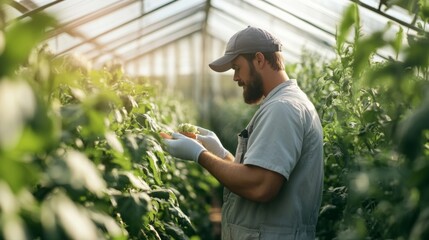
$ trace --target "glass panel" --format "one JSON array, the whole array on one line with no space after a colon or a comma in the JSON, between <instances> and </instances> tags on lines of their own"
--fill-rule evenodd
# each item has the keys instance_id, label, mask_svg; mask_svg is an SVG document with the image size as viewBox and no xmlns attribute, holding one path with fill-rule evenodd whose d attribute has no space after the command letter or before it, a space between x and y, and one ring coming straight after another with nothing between
<instances>
[{"instance_id":1,"label":"glass panel","mask_svg":"<svg viewBox=\"0 0 429 240\"><path fill-rule=\"evenodd\" d=\"M134 42L117 49L118 54L122 55L126 59L134 56L140 52L145 51L149 51L153 49L157 46L162 46L174 40L190 33L197 30L201 29L201 25L200 22L204 19L204 15L201 11L201 13L195 15L164 28L160 29L152 34L147 35L141 38Z\"/></svg>"},{"instance_id":2,"label":"glass panel","mask_svg":"<svg viewBox=\"0 0 429 240\"><path fill-rule=\"evenodd\" d=\"M135 3L130 5L126 7L120 9L109 14L103 16L90 22L83 25L79 26L78 30L83 33L90 38L94 37L102 33L114 28L119 25L139 16L140 14L140 2ZM129 28L126 25L123 29Z\"/></svg>"},{"instance_id":3,"label":"glass panel","mask_svg":"<svg viewBox=\"0 0 429 240\"><path fill-rule=\"evenodd\" d=\"M145 29L149 26L159 22L164 21L163 20L181 13L181 12L199 5L203 1L180 1L180 2L172 4L166 7L146 15L140 19L131 23L130 23L125 26L113 31L105 36L101 36L98 40L102 43L107 43L116 39L134 34L140 30ZM145 10L145 12L152 11L150 10ZM144 3L149 3L152 1L146 2ZM157 7L161 4L158 4ZM152 5L152 9L154 8Z\"/></svg>"},{"instance_id":4,"label":"glass panel","mask_svg":"<svg viewBox=\"0 0 429 240\"><path fill-rule=\"evenodd\" d=\"M113 19L118 19L118 17L110 16L103 17L101 20L108 22L116 22L116 26L110 26L111 31L98 37L97 40L100 44L106 45L113 41L115 46L121 46L120 42L128 42L134 39L138 40L145 39L146 42L154 41L157 35L150 34L155 30L159 31L160 26L156 29L151 25L160 24L166 19L178 16L183 12L193 8L198 10L203 2L202 0L196 1L184 0L169 4L172 1L145 1L145 7L145 15L139 19L131 22L125 25L123 23L129 22L131 20L136 18L140 15L141 5L133 8L137 10L137 14L126 21L121 21L123 26L117 29L114 29L121 24L119 24ZM176 32L180 29L182 25L176 26L174 30L170 29L178 22L187 21L193 22L197 21L201 23L204 19L200 12L200 16L194 17L199 14L195 14L188 16L184 19L177 19L174 21L169 20L171 24L162 27L163 31L172 32ZM82 32L87 32L92 34L89 36L97 36L94 30L89 30L89 25L96 25L92 22L78 29ZM138 41L134 41L126 44L126 47L135 49ZM127 52L122 47L116 48L114 49L122 53ZM91 52L91 57L94 57L98 55L97 53ZM155 2L150 5L146 5L146 3L152 3L150 2ZM152 10L157 9L156 12ZM145 37L138 37L143 35ZM165 6L162 4L168 4ZM164 30L165 28L169 30Z\"/></svg>"},{"instance_id":5,"label":"glass panel","mask_svg":"<svg viewBox=\"0 0 429 240\"><path fill-rule=\"evenodd\" d=\"M148 51L152 51L156 46L160 47L172 41L183 37L200 29L205 18L204 14L205 0L182 0L178 1L164 0L65 0L47 8L46 12L55 16L59 19L60 24L75 23L74 27L46 42L52 47L54 52L60 53L66 50L85 52L90 58L102 57L107 58L118 54L127 60ZM274 32L284 43L285 53L291 58L298 60L303 48L321 53L325 55L332 55L335 44L335 34L344 9L353 2L349 0L266 0L262 1L246 0L211 0L211 7L207 25L210 36L225 44L235 32L249 25L259 26ZM363 33L373 32L385 28L389 19L361 6L360 9ZM387 10L382 8L383 12L407 23L411 22L413 17L407 10L394 6ZM18 2L31 10L50 3L55 0L22 0ZM6 22L23 14L9 6L5 6ZM95 15L102 9L118 5L122 7L103 15ZM361 0L362 3L378 9L379 0ZM393 24L387 34L394 35L399 28L399 24ZM94 44L85 42L92 39L104 47L102 53ZM86 21L84 17L90 14L94 16ZM72 37L73 32L80 37ZM408 34L415 31L407 30Z\"/></svg>"},{"instance_id":6,"label":"glass panel","mask_svg":"<svg viewBox=\"0 0 429 240\"><path fill-rule=\"evenodd\" d=\"M114 3L120 2L120 0L67 0L46 9L46 12L53 15L58 19L60 23L65 23L74 20L78 19L88 14L93 13L101 9Z\"/></svg>"},{"instance_id":7,"label":"glass panel","mask_svg":"<svg viewBox=\"0 0 429 240\"><path fill-rule=\"evenodd\" d=\"M31 5L34 3L34 4L40 7L41 6L45 5L49 3L54 2L53 0L30 0L32 1L26 0L18 0L20 1L16 1L24 5L26 5L26 3L33 2L28 5Z\"/></svg>"},{"instance_id":8,"label":"glass panel","mask_svg":"<svg viewBox=\"0 0 429 240\"><path fill-rule=\"evenodd\" d=\"M46 43L49 47L54 53L58 53L62 52L67 49L80 42L81 42L81 39L78 39L67 34L61 34L53 38L48 40Z\"/></svg>"},{"instance_id":9,"label":"glass panel","mask_svg":"<svg viewBox=\"0 0 429 240\"><path fill-rule=\"evenodd\" d=\"M14 8L8 5L3 5L3 10L5 14L5 19L6 23L22 15L22 13Z\"/></svg>"},{"instance_id":10,"label":"glass panel","mask_svg":"<svg viewBox=\"0 0 429 240\"><path fill-rule=\"evenodd\" d=\"M413 18L408 12L408 10L402 8L397 6L393 6L386 10L386 7L383 5L380 10L393 17L407 23L411 23ZM378 8L380 1L381 0L361 0L361 2L370 6L376 9L378 9ZM379 15L380 14L374 13L371 14L375 15Z\"/></svg>"},{"instance_id":11,"label":"glass panel","mask_svg":"<svg viewBox=\"0 0 429 240\"><path fill-rule=\"evenodd\" d=\"M84 55L84 53L89 51L95 48L97 48L93 45L95 44L86 43L88 44L84 44L74 49L72 52L77 52L83 55Z\"/></svg>"},{"instance_id":12,"label":"glass panel","mask_svg":"<svg viewBox=\"0 0 429 240\"><path fill-rule=\"evenodd\" d=\"M248 3L242 3L238 6L224 0L218 0L213 2L214 8L219 10L213 10L217 12L221 19L225 19L225 23L219 23L220 20L214 18L209 20L210 29L214 28L216 29L216 25L223 26L230 24L230 18L235 18L240 21L241 28L234 28L233 33L230 33L228 37L222 36L225 42L237 31L246 27L247 24L260 27L271 31L283 42L285 51L284 52L288 55L288 59L298 59L304 47L310 51L316 51L323 55L333 56L333 50L331 46L334 45L333 36L293 16L282 10L268 4L264 3L258 6ZM222 31L217 30L210 31L213 35L221 34ZM212 13L212 17L217 15Z\"/></svg>"}]
</instances>

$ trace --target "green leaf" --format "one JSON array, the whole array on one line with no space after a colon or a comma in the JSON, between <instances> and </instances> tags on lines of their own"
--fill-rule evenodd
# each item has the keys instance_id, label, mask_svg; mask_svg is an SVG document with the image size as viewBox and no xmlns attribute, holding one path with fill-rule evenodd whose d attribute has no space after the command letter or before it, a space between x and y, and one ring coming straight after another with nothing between
<instances>
[{"instance_id":1,"label":"green leaf","mask_svg":"<svg viewBox=\"0 0 429 240\"><path fill-rule=\"evenodd\" d=\"M156 184L161 185L162 185L162 181L160 177L158 164L157 162L158 160L156 156L153 152L149 151L147 151L147 159L149 162L149 166L154 177Z\"/></svg>"},{"instance_id":2,"label":"green leaf","mask_svg":"<svg viewBox=\"0 0 429 240\"><path fill-rule=\"evenodd\" d=\"M124 151L123 147L121 143L118 139L115 133L110 131L109 131L105 133L105 136L106 140L110 147L116 151L120 153L123 153Z\"/></svg>"},{"instance_id":3,"label":"green leaf","mask_svg":"<svg viewBox=\"0 0 429 240\"><path fill-rule=\"evenodd\" d=\"M141 228L143 223L143 218L148 211L151 211L152 208L150 203L151 201L150 197L146 193L140 192L136 193L131 191L129 194L122 194L114 196L114 200L116 203L118 213L119 212L122 219L127 226L127 230L133 235L137 235Z\"/></svg>"},{"instance_id":4,"label":"green leaf","mask_svg":"<svg viewBox=\"0 0 429 240\"><path fill-rule=\"evenodd\" d=\"M140 126L148 129L152 132L159 132L160 128L157 123L155 119L148 114L136 114L136 119Z\"/></svg>"},{"instance_id":5,"label":"green leaf","mask_svg":"<svg viewBox=\"0 0 429 240\"><path fill-rule=\"evenodd\" d=\"M5 156L0 154L0 181L5 181L10 188L15 192L17 192L21 190L29 187L33 184L39 181L41 176L43 176L41 170L36 167L35 165L30 162L25 162L20 159L15 159L11 157Z\"/></svg>"},{"instance_id":6,"label":"green leaf","mask_svg":"<svg viewBox=\"0 0 429 240\"><path fill-rule=\"evenodd\" d=\"M188 238L185 234L183 230L177 226L176 226L172 223L164 223L165 229L166 229L166 233L174 239L177 240L188 240Z\"/></svg>"},{"instance_id":7,"label":"green leaf","mask_svg":"<svg viewBox=\"0 0 429 240\"><path fill-rule=\"evenodd\" d=\"M113 239L124 239L120 237L125 237L126 235L118 224L115 220L115 219L110 216L106 214L101 212L89 211L89 215L92 220L98 225L104 229L106 229L106 230L109 235L109 237L113 237Z\"/></svg>"},{"instance_id":8,"label":"green leaf","mask_svg":"<svg viewBox=\"0 0 429 240\"><path fill-rule=\"evenodd\" d=\"M419 9L420 7L419 15L425 22L429 21L429 1L427 0L419 0Z\"/></svg>"},{"instance_id":9,"label":"green leaf","mask_svg":"<svg viewBox=\"0 0 429 240\"><path fill-rule=\"evenodd\" d=\"M177 220L181 227L189 231L193 231L194 229L194 228L188 216L185 214L183 212L180 208L176 206L171 206L173 207L169 207L169 213L170 213L172 217L177 218Z\"/></svg>"},{"instance_id":10,"label":"green leaf","mask_svg":"<svg viewBox=\"0 0 429 240\"><path fill-rule=\"evenodd\" d=\"M398 33L397 31L395 38L391 43L392 47L394 50L396 55L396 59L397 59L399 54L402 47L404 35L402 26L401 28L400 26Z\"/></svg>"},{"instance_id":11,"label":"green leaf","mask_svg":"<svg viewBox=\"0 0 429 240\"><path fill-rule=\"evenodd\" d=\"M101 237L95 225L88 216L86 209L73 202L67 195L60 191L58 192L54 192L42 205L42 216L41 218L42 224L52 239L58 239L59 229L60 227L67 235L71 239L98 239Z\"/></svg>"},{"instance_id":12,"label":"green leaf","mask_svg":"<svg viewBox=\"0 0 429 240\"><path fill-rule=\"evenodd\" d=\"M409 48L406 49L405 52L404 66L407 67L421 67L426 68L429 64L429 47L428 49L429 42L429 38L427 37L416 37L412 43L411 41Z\"/></svg>"},{"instance_id":13,"label":"green leaf","mask_svg":"<svg viewBox=\"0 0 429 240\"><path fill-rule=\"evenodd\" d=\"M383 47L386 43L383 39L384 34L383 30L372 34L368 38L360 39L356 44L356 48L354 53L353 72L354 77L360 76L365 70L368 66L370 62L371 57L379 48Z\"/></svg>"},{"instance_id":14,"label":"green leaf","mask_svg":"<svg viewBox=\"0 0 429 240\"><path fill-rule=\"evenodd\" d=\"M342 18L342 20L339 27L337 35L337 49L341 49L349 34L350 34L351 28L356 22L357 20L357 14L358 10L356 4L351 4L344 12Z\"/></svg>"},{"instance_id":15,"label":"green leaf","mask_svg":"<svg viewBox=\"0 0 429 240\"><path fill-rule=\"evenodd\" d=\"M0 180L0 195L2 196L0 199L0 209L2 210L2 214L7 215L12 215L19 211L19 206L17 200L8 183L3 181L4 180Z\"/></svg>"},{"instance_id":16,"label":"green leaf","mask_svg":"<svg viewBox=\"0 0 429 240\"><path fill-rule=\"evenodd\" d=\"M171 194L175 195L174 194L171 190L167 189L155 189L150 191L149 194L152 198L157 198L162 200L169 201L170 197Z\"/></svg>"},{"instance_id":17,"label":"green leaf","mask_svg":"<svg viewBox=\"0 0 429 240\"><path fill-rule=\"evenodd\" d=\"M131 156L132 161L137 162L141 162L141 161L146 154L147 148L147 140L146 136L142 135L130 134L130 133L123 136L122 140L124 143L124 145Z\"/></svg>"},{"instance_id":18,"label":"green leaf","mask_svg":"<svg viewBox=\"0 0 429 240\"><path fill-rule=\"evenodd\" d=\"M128 172L125 172L119 173L127 177L129 182L134 187L138 189L143 191L147 191L151 189L150 188L148 184L138 176L136 176L132 173L127 171Z\"/></svg>"},{"instance_id":19,"label":"green leaf","mask_svg":"<svg viewBox=\"0 0 429 240\"><path fill-rule=\"evenodd\" d=\"M100 173L94 165L84 154L74 150L67 150L67 151L63 158L70 172L70 184L76 188L86 188L91 192L100 196L105 192L106 188L106 184L102 177ZM51 170L55 172L55 169Z\"/></svg>"},{"instance_id":20,"label":"green leaf","mask_svg":"<svg viewBox=\"0 0 429 240\"><path fill-rule=\"evenodd\" d=\"M18 81L4 80L0 82L0 149L13 148L18 142L25 127L26 121L33 118L36 113L37 105L36 97L33 90L27 82L23 81Z\"/></svg>"},{"instance_id":21,"label":"green leaf","mask_svg":"<svg viewBox=\"0 0 429 240\"><path fill-rule=\"evenodd\" d=\"M396 136L398 145L399 151L404 154L410 159L413 160L421 154L423 147L423 141L422 135L423 131L429 129L429 95L427 95L425 100L422 106L414 111L409 117L400 122Z\"/></svg>"},{"instance_id":22,"label":"green leaf","mask_svg":"<svg viewBox=\"0 0 429 240\"><path fill-rule=\"evenodd\" d=\"M4 233L4 239L27 239L26 230L24 222L18 215L14 216L7 216L5 220L4 221L3 229L2 229Z\"/></svg>"},{"instance_id":23,"label":"green leaf","mask_svg":"<svg viewBox=\"0 0 429 240\"><path fill-rule=\"evenodd\" d=\"M42 14L35 14L27 21L19 21L12 24L5 33L5 38L4 51L0 53L0 62L8 64L0 64L0 78L11 73L17 69L19 65L23 64L27 59L31 51L43 38L46 28L54 25L55 21L52 17Z\"/></svg>"},{"instance_id":24,"label":"green leaf","mask_svg":"<svg viewBox=\"0 0 429 240\"><path fill-rule=\"evenodd\" d=\"M64 130L71 131L73 131L79 126L87 124L87 119L84 114L84 110L82 106L79 104L80 105L71 104L67 104L69 105L62 106L60 110L62 122L62 126Z\"/></svg>"}]
</instances>

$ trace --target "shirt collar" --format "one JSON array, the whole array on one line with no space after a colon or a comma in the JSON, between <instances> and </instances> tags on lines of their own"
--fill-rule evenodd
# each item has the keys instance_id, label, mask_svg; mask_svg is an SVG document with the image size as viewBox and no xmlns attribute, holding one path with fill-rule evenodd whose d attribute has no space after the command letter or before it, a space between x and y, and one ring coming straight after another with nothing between
<instances>
[{"instance_id":1,"label":"shirt collar","mask_svg":"<svg viewBox=\"0 0 429 240\"><path fill-rule=\"evenodd\" d=\"M297 85L296 79L290 79L280 84L271 90L267 96L263 99L260 105L262 105L270 99L272 98L281 90L289 86L296 85Z\"/></svg>"}]
</instances>

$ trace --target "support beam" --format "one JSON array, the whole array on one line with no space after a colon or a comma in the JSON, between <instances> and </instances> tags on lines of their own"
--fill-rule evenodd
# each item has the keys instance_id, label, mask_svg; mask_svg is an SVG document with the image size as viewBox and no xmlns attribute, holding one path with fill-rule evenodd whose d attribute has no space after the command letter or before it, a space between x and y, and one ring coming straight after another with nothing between
<instances>
[{"instance_id":1,"label":"support beam","mask_svg":"<svg viewBox=\"0 0 429 240\"><path fill-rule=\"evenodd\" d=\"M35 7L35 9L34 10L30 10L25 6L22 4L18 2L14 1L11 2L10 5L27 16L30 17L36 13L41 11L60 2L64 1L65 0L60 0L52 2L41 7L37 8L37 5L36 5L30 0L25 3ZM69 29L67 30L63 30L68 34L75 37L87 40L87 37L81 33L76 31L73 29ZM99 49L101 52L104 47L102 45L95 41L88 41L91 43L98 49ZM119 56L115 55L114 51L112 53L115 57L120 58ZM20 20L21 19L25 17L19 16ZM137 0L132 0L135 1Z\"/></svg>"},{"instance_id":2,"label":"support beam","mask_svg":"<svg viewBox=\"0 0 429 240\"><path fill-rule=\"evenodd\" d=\"M120 9L128 6L135 3L137 1L135 0L129 0L125 1L121 1L118 3L114 3L96 11L97 12L92 12L80 18L63 24L59 26L53 30L48 32L46 38L48 39L56 36L63 33L68 32L82 25L95 20L99 18L109 14Z\"/></svg>"},{"instance_id":3,"label":"support beam","mask_svg":"<svg viewBox=\"0 0 429 240\"><path fill-rule=\"evenodd\" d=\"M179 0L173 0L148 12L145 13L138 16L115 27L101 33L97 35L71 47L59 53L57 53L57 57L59 55L61 55L72 50L85 44L89 42L94 41L102 36L103 36L113 31L121 28L145 16L152 13L157 11Z\"/></svg>"},{"instance_id":4,"label":"support beam","mask_svg":"<svg viewBox=\"0 0 429 240\"><path fill-rule=\"evenodd\" d=\"M199 24L193 24L178 32L176 32L168 36L170 38L167 40L162 41L158 40L155 40L151 42L147 45L148 47L147 49L129 58L124 60L125 65L131 63L129 62L135 61L141 58L145 55L154 51L158 48L165 46L175 41L177 41L185 38L196 33L201 31L201 25ZM161 39L167 39L167 35L166 37Z\"/></svg>"},{"instance_id":5,"label":"support beam","mask_svg":"<svg viewBox=\"0 0 429 240\"><path fill-rule=\"evenodd\" d=\"M207 29L209 16L211 6L211 0L207 0L205 8L205 17L201 27L201 35L202 33L201 39L202 43L201 44L201 52L202 56L201 67L201 75L200 77L201 81L200 90L202 97L200 102L201 106L200 107L201 119L206 125L210 125L210 110L212 102L212 91L208 72L206 69L209 62L208 57L208 51L209 38Z\"/></svg>"},{"instance_id":6,"label":"support beam","mask_svg":"<svg viewBox=\"0 0 429 240\"><path fill-rule=\"evenodd\" d=\"M64 1L65 0L55 0L57 1L53 1L47 4L30 10L31 9L28 9L20 3L14 1L10 3L12 7L13 7L24 14L14 19L9 21L6 25L8 25L13 22L18 21L24 18L33 16L35 14L41 12L46 9L52 6Z\"/></svg>"},{"instance_id":7,"label":"support beam","mask_svg":"<svg viewBox=\"0 0 429 240\"><path fill-rule=\"evenodd\" d=\"M113 51L111 50L105 50L106 46L103 45L96 41L93 41L91 40L87 42L95 46L95 48L99 51L103 51L107 53L111 53L116 59L120 59L122 58ZM86 40L87 38L88 37L79 32L75 30L69 30L67 33L72 36L78 38Z\"/></svg>"},{"instance_id":8,"label":"support beam","mask_svg":"<svg viewBox=\"0 0 429 240\"><path fill-rule=\"evenodd\" d=\"M166 18L161 21L152 24L147 26L143 29L141 31L137 31L126 36L120 36L106 44L109 46L108 51L113 51L129 44L133 42L138 40L144 36L146 36L177 22L183 19L185 19L199 12L204 8L203 3L192 8ZM104 55L103 53L99 53L98 55L91 57L92 60L96 60ZM89 52L88 51L87 55L94 55L95 50L93 50Z\"/></svg>"},{"instance_id":9,"label":"support beam","mask_svg":"<svg viewBox=\"0 0 429 240\"><path fill-rule=\"evenodd\" d=\"M303 21L313 27L328 34L333 37L336 38L336 33L329 32L329 31L322 28L311 22L307 21L307 20L302 18L297 15L290 12L282 8L277 8L286 14L293 15L291 16L295 17L300 20ZM306 32L306 33L316 41L318 40L317 37L318 36L315 36L310 33ZM381 58L386 59L388 58L378 53L375 54ZM322 42L326 45L334 49L336 47L328 44L329 43L324 42ZM277 7L271 3L270 3L265 0L264 1L264 2L272 6ZM281 19L276 16L272 16L283 22L288 23ZM267 10L259 8L260 12L261 11L267 12L265 11ZM349 1L353 1L355 0L351 0ZM251 3L246 3L249 4Z\"/></svg>"},{"instance_id":10,"label":"support beam","mask_svg":"<svg viewBox=\"0 0 429 240\"><path fill-rule=\"evenodd\" d=\"M24 13L30 10L25 6L20 3L15 1L11 1L10 3L9 1L9 5L17 10L22 13Z\"/></svg>"},{"instance_id":11,"label":"support beam","mask_svg":"<svg viewBox=\"0 0 429 240\"><path fill-rule=\"evenodd\" d=\"M349 0L367 9L376 13L393 21L403 26L413 30L417 32L421 32L422 30L413 25L415 24L413 24L405 22L386 13L382 11L377 8L373 7L358 0ZM424 30L422 31L429 32ZM414 20L413 22L415 22Z\"/></svg>"},{"instance_id":12,"label":"support beam","mask_svg":"<svg viewBox=\"0 0 429 240\"><path fill-rule=\"evenodd\" d=\"M292 12L288 11L284 9L281 9L281 10L289 15L290 15L302 21L319 30L332 36L335 36L335 33L333 33L321 27L320 27L313 23L303 18ZM263 2L276 8L280 8L279 7L268 1L264 0ZM249 4L248 2L247 4Z\"/></svg>"}]
</instances>

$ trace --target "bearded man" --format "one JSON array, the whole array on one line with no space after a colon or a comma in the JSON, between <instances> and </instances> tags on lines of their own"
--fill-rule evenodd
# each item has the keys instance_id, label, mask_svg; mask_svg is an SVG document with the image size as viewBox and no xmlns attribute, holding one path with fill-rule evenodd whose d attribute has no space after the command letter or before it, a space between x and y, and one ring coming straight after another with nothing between
<instances>
[{"instance_id":1,"label":"bearded man","mask_svg":"<svg viewBox=\"0 0 429 240\"><path fill-rule=\"evenodd\" d=\"M174 157L193 160L206 169L224 185L222 213L222 240L237 240L260 239L266 240L315 239L315 232L322 196L324 170L323 169L323 138L322 127L316 109L294 79L290 79L285 71L283 60L281 53L282 45L278 39L265 30L250 26L233 35L229 41L224 55L211 63L208 67L217 72L223 72L230 69L234 70L233 80L242 88L244 101L249 104L259 104L259 107L247 126L238 136L238 147L234 156L225 149L214 132L199 127L198 141L177 133L173 133L173 139L165 139L167 150Z\"/></svg>"}]
</instances>

